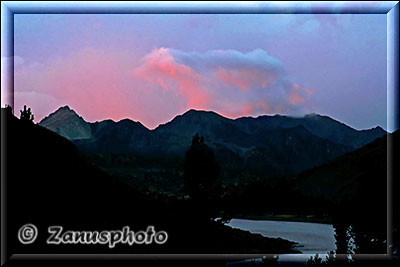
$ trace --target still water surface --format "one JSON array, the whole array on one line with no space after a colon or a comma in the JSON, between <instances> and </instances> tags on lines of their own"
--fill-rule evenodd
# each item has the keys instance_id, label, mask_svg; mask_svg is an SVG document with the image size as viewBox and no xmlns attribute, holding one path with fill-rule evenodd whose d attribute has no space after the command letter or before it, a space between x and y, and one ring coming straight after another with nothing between
<instances>
[{"instance_id":1,"label":"still water surface","mask_svg":"<svg viewBox=\"0 0 400 267\"><path fill-rule=\"evenodd\" d=\"M304 254L316 254L314 253L325 254L336 249L334 233L335 235L334 227L330 224L325 224L302 222L289 222L281 221L261 220L231 219L229 223L225 223L230 227L248 231L252 233L257 233L266 237L277 238L279 237L287 240L294 241L298 243L295 249L300 251Z\"/></svg>"}]
</instances>

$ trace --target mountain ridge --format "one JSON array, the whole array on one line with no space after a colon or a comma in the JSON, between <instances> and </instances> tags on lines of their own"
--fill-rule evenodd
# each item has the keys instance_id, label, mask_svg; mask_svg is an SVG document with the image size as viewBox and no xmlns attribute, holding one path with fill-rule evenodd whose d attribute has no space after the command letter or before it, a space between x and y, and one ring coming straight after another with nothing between
<instances>
[{"instance_id":1,"label":"mountain ridge","mask_svg":"<svg viewBox=\"0 0 400 267\"><path fill-rule=\"evenodd\" d=\"M234 119L227 118L213 111L208 111L191 109L182 114L176 116L168 122L160 125L153 129L149 129L139 121L134 121L128 118L116 121L108 119L103 121L87 122L72 109L68 106L63 106L40 121L39 125L49 129L65 137L70 140L86 140L95 139L100 135L104 135L103 131L112 132L118 128L120 132L125 131L125 138L140 138L139 134L150 135L154 142L167 141L173 143L190 142L192 136L197 133L204 136L206 140L226 143L226 141L244 143L256 133L262 133L266 134L270 131L278 129L287 129L302 126L312 134L321 138L329 140L337 144L344 145L356 149L372 141L376 138L386 134L385 130L378 126L374 128L362 130L357 130L341 122L327 116L313 113L298 117L278 115L261 115L257 117L242 117ZM132 131L128 134L126 131Z\"/></svg>"},{"instance_id":2,"label":"mountain ridge","mask_svg":"<svg viewBox=\"0 0 400 267\"><path fill-rule=\"evenodd\" d=\"M139 121L136 121L129 118L125 118L118 121L111 119L106 119L98 121L92 122L87 121L81 116L67 105L66 105L59 108L42 119L38 124L43 126L46 120L47 120L58 112L62 110L68 110L74 113L84 121L89 124L94 124L103 122L107 121L111 122L118 123L122 121L130 121L138 123L150 131L154 131L157 129L170 123L176 119L192 113L212 114L215 116L231 121L237 121L245 119L257 120L261 120L265 118L278 118L297 119L314 118L316 117L329 119L342 125L353 130L360 132L365 132L373 130L378 130L387 133L382 127L378 125L367 129L362 129L358 130L344 123L325 115L314 113L305 114L301 116L294 116L277 114L271 115L260 115L256 117L252 116L244 116L232 119L233 118L228 118L214 111L201 110L195 109L190 109L181 114L177 115L169 121L164 123L160 123L158 126L153 129L148 128Z\"/></svg>"},{"instance_id":3,"label":"mountain ridge","mask_svg":"<svg viewBox=\"0 0 400 267\"><path fill-rule=\"evenodd\" d=\"M278 115L271 116L245 117L234 119L227 118L213 111L207 111L191 109L154 129L150 130L142 124L129 119L124 119L119 121L107 120L92 123L86 121L66 105L50 115L38 124L68 138L80 148L91 153L99 153L134 154L138 156L169 158L173 157L184 158L185 153L191 143L192 137L197 133L204 137L206 144L215 151L216 157L222 164L230 165L231 176L240 169L249 170L259 175L278 176L296 173L325 162L362 146L385 134L384 130L377 128L364 131L359 131L329 117L316 114L311 114L301 117L293 117ZM232 166L231 161L235 157L236 166Z\"/></svg>"}]
</instances>

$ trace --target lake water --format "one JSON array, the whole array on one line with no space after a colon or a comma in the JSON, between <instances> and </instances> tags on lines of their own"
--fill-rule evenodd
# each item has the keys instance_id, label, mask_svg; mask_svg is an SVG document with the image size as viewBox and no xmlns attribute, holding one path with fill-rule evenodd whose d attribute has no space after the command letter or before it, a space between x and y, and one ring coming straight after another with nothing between
<instances>
[{"instance_id":1,"label":"lake water","mask_svg":"<svg viewBox=\"0 0 400 267\"><path fill-rule=\"evenodd\" d=\"M257 233L266 237L277 238L279 237L288 240L297 242L299 244L294 248L300 251L304 254L311 254L315 255L315 253L324 254L328 253L330 251L336 251L335 238L334 236L335 232L333 226L329 224L325 224L302 222L288 222L282 221L260 220L231 219L229 223L225 223L230 227L248 231L252 233Z\"/></svg>"}]
</instances>

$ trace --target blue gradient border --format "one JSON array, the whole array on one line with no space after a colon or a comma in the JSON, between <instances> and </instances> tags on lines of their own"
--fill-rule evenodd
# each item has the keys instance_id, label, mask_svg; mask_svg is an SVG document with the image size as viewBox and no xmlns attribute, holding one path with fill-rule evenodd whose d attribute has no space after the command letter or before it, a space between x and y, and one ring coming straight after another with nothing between
<instances>
[{"instance_id":1,"label":"blue gradient border","mask_svg":"<svg viewBox=\"0 0 400 267\"><path fill-rule=\"evenodd\" d=\"M399 105L398 100L399 92L399 1L373 2L287 2L283 1L275 2L109 2L58 2L54 1L26 2L19 2L3 1L1 5L1 71L5 73L6 81L0 89L7 92L7 99L1 101L14 107L14 60L9 60L9 64L3 64L7 59L14 59L14 14L387 14L387 131L392 132L399 128ZM259 257L269 254L239 254L235 255L229 254L137 254L58 254L54 255L40 254L19 254L10 256L12 260L67 259L71 260L94 259L108 260L113 259L195 259L234 260ZM7 262L7 226L4 219L6 214L6 159L4 151L6 144L6 138L3 130L5 126L2 119L1 130L1 257L1 266ZM392 231L393 213L392 204L393 185L392 180L393 154L392 139L388 137L387 171L388 185L388 245L393 243ZM392 259L392 250L389 245L387 254L374 254L358 255L365 259L383 259L388 260Z\"/></svg>"}]
</instances>

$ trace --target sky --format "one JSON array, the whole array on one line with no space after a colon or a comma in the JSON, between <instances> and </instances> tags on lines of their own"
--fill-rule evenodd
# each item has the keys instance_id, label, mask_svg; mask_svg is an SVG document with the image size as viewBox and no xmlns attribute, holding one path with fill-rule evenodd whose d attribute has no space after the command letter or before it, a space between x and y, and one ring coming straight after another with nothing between
<instances>
[{"instance_id":1,"label":"sky","mask_svg":"<svg viewBox=\"0 0 400 267\"><path fill-rule=\"evenodd\" d=\"M150 14L14 14L14 88L15 110L21 110L24 104L31 106L37 122L61 106L68 105L86 120L92 122L107 119L117 120L128 118L140 122L151 130L190 109L211 110L230 118L279 114L297 116L313 113L327 115L357 129L364 129L380 126L385 129L387 124L386 14L162 14L158 15Z\"/></svg>"}]
</instances>

